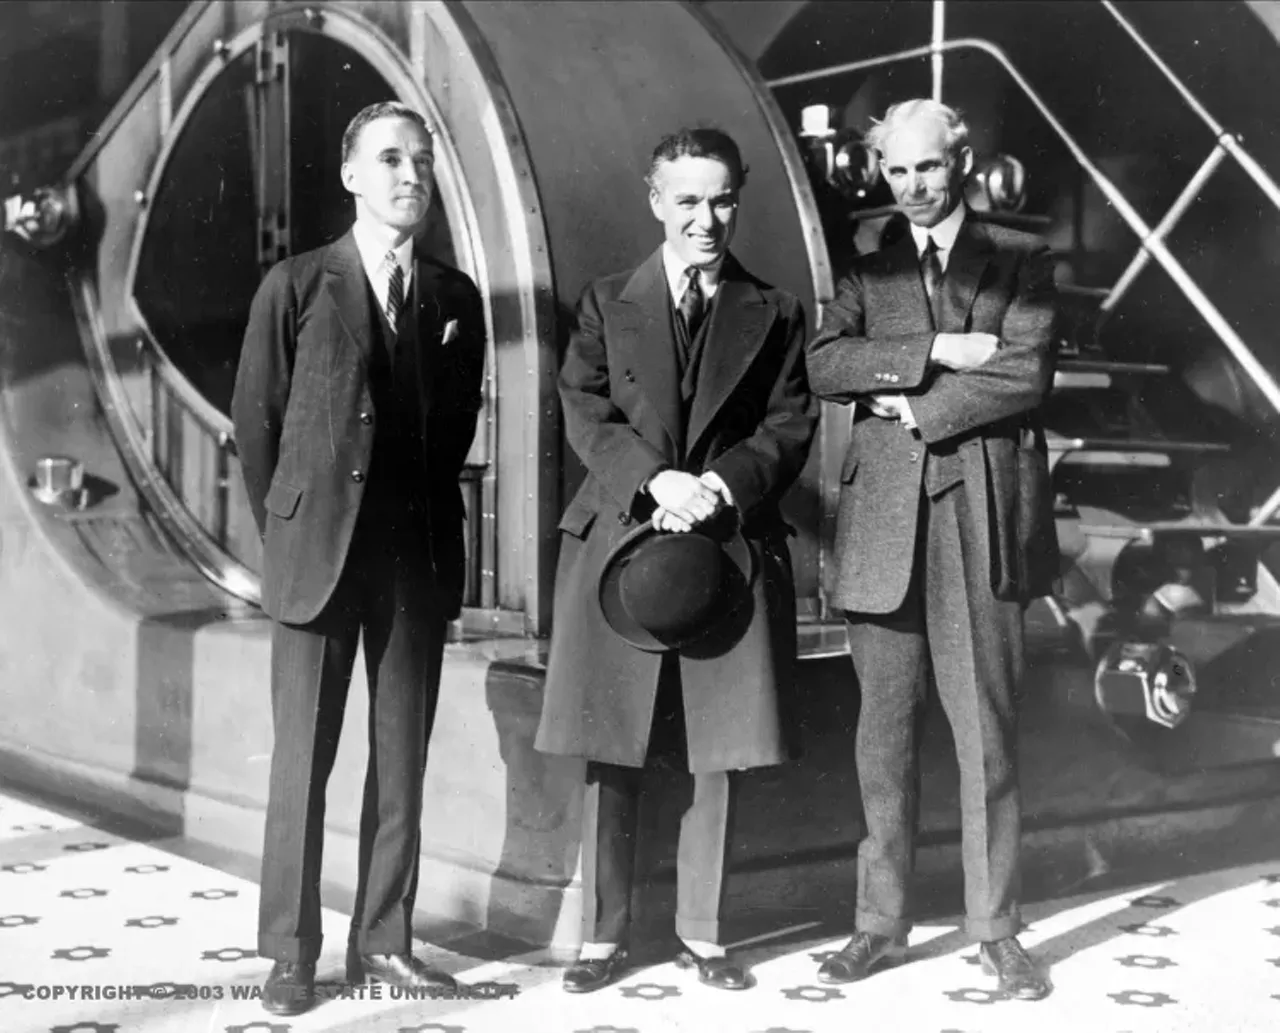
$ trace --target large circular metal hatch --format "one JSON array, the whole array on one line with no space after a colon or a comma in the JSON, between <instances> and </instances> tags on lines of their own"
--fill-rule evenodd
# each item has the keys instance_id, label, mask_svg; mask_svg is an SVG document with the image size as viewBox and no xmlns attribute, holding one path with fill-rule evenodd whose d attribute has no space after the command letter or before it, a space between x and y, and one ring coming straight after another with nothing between
<instances>
[{"instance_id":1,"label":"large circular metal hatch","mask_svg":"<svg viewBox=\"0 0 1280 1033\"><path fill-rule=\"evenodd\" d=\"M202 64L190 68L189 88L178 98L174 80L181 44L160 67L152 84L162 125L129 125L150 106L144 90L85 171L103 181L112 151L154 152L154 162L128 204L108 209L97 284L84 283L87 323L100 322L101 335L95 335L104 393L117 403L108 410L151 504L205 573L233 594L256 602L261 545L242 489L229 412L248 309L264 272L284 257L331 242L348 230L353 202L341 184L341 139L348 121L365 105L398 97L423 108L421 99L395 82L394 50L359 20L284 10L230 36L208 37L217 25L189 26L185 41L209 40ZM439 178L422 246L450 265L460 261L448 210L457 206L458 173L449 168ZM452 162L448 147L437 147L437 166ZM124 262L116 237L130 238Z\"/></svg>"}]
</instances>

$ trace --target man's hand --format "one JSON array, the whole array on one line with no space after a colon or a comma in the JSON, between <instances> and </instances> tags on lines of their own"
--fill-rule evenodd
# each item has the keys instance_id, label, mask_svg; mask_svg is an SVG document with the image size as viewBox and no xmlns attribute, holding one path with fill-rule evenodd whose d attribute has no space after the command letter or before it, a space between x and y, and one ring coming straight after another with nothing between
<instances>
[{"instance_id":1,"label":"man's hand","mask_svg":"<svg viewBox=\"0 0 1280 1033\"><path fill-rule=\"evenodd\" d=\"M979 332L970 333L936 333L930 355L931 361L952 370L964 370L980 366L999 348L999 339L991 334Z\"/></svg>"},{"instance_id":2,"label":"man's hand","mask_svg":"<svg viewBox=\"0 0 1280 1033\"><path fill-rule=\"evenodd\" d=\"M699 479L719 495L725 506L733 507L734 503L729 487L718 474L713 471L706 471L700 475Z\"/></svg>"},{"instance_id":3,"label":"man's hand","mask_svg":"<svg viewBox=\"0 0 1280 1033\"><path fill-rule=\"evenodd\" d=\"M687 531L715 514L721 503L721 496L716 490L691 473L673 470L662 470L650 480L646 490L659 506L653 517L654 526L662 530Z\"/></svg>"},{"instance_id":4,"label":"man's hand","mask_svg":"<svg viewBox=\"0 0 1280 1033\"><path fill-rule=\"evenodd\" d=\"M865 403L875 415L883 419L898 421L909 429L916 428L916 423L906 396L900 393L893 394L875 394L868 396Z\"/></svg>"}]
</instances>

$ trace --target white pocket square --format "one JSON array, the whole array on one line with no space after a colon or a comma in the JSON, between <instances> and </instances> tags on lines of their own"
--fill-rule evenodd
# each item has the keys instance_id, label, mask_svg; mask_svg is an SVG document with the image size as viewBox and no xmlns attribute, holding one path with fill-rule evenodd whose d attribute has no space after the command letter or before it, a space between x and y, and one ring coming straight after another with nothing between
<instances>
[{"instance_id":1,"label":"white pocket square","mask_svg":"<svg viewBox=\"0 0 1280 1033\"><path fill-rule=\"evenodd\" d=\"M449 319L446 324L442 336L442 344L447 345L457 338L458 334L458 327L456 319Z\"/></svg>"}]
</instances>

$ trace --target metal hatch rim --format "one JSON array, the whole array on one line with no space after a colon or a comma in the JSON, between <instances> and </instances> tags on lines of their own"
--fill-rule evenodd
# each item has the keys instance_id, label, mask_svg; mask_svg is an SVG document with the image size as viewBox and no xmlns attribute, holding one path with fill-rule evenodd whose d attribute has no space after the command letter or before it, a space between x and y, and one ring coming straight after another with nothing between
<instances>
[{"instance_id":1,"label":"metal hatch rim","mask_svg":"<svg viewBox=\"0 0 1280 1033\"><path fill-rule=\"evenodd\" d=\"M162 131L164 135L145 188L146 203L133 234L123 282L124 300L147 343L156 372L168 388L194 417L216 436L227 441L234 441L232 421L198 391L172 360L152 329L136 298L136 279L142 251L155 209L152 201L157 196L173 154L194 112L215 82L227 67L258 43L266 33L265 20L244 29L225 44L225 49L206 63L187 90L182 103Z\"/></svg>"},{"instance_id":2,"label":"metal hatch rim","mask_svg":"<svg viewBox=\"0 0 1280 1033\"><path fill-rule=\"evenodd\" d=\"M73 273L68 276L72 302L82 335L91 345L85 349L92 378L113 436L117 441L122 458L144 500L152 509L167 534L208 580L237 599L260 606L260 578L219 545L177 496L149 456L146 442L129 415L131 404L126 396L105 339L96 290L89 277Z\"/></svg>"},{"instance_id":3,"label":"metal hatch rim","mask_svg":"<svg viewBox=\"0 0 1280 1033\"><path fill-rule=\"evenodd\" d=\"M334 39L362 56L387 83L388 91L429 111L437 138L445 143L445 176L437 176L450 227L456 259L487 287L487 271L476 244L476 219L461 171L461 163L437 106L415 78L396 45L372 23L329 5L297 4L278 6L225 42L187 88L179 112L160 127L161 143L148 177L145 198L153 197L192 113L229 62L243 55L280 21L294 22L288 27ZM79 324L88 347L89 368L113 434L142 495L176 545L213 584L240 600L261 606L261 577L230 553L195 516L152 459L146 433L134 425L132 404L121 387L122 382L97 314L98 297L89 271L71 270L68 278ZM133 296L138 262L151 217L150 206L138 217L123 282L126 305L148 347L154 370L183 407L216 438L219 447L235 449L231 421L200 394L166 354ZM131 105L158 81L170 48L164 45L108 119L109 124L73 165L76 178L83 176ZM204 2L175 28L168 40L184 39L210 4ZM326 13L319 25L309 15L318 7ZM486 323L492 324L488 293L484 291ZM332 18L342 28L327 32Z\"/></svg>"}]
</instances>

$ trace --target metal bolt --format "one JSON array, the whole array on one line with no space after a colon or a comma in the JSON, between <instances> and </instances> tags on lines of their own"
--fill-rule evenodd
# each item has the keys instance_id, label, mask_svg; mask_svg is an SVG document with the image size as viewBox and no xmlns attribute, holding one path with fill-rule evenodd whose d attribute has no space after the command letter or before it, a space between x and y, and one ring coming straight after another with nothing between
<instances>
[{"instance_id":1,"label":"metal bolt","mask_svg":"<svg viewBox=\"0 0 1280 1033\"><path fill-rule=\"evenodd\" d=\"M133 199L139 208L145 208L148 202L148 198L145 192L141 189L134 190Z\"/></svg>"},{"instance_id":2,"label":"metal bolt","mask_svg":"<svg viewBox=\"0 0 1280 1033\"><path fill-rule=\"evenodd\" d=\"M222 60L226 60L229 56L230 48L229 44L223 39L216 39L213 45L213 52L216 57Z\"/></svg>"}]
</instances>

